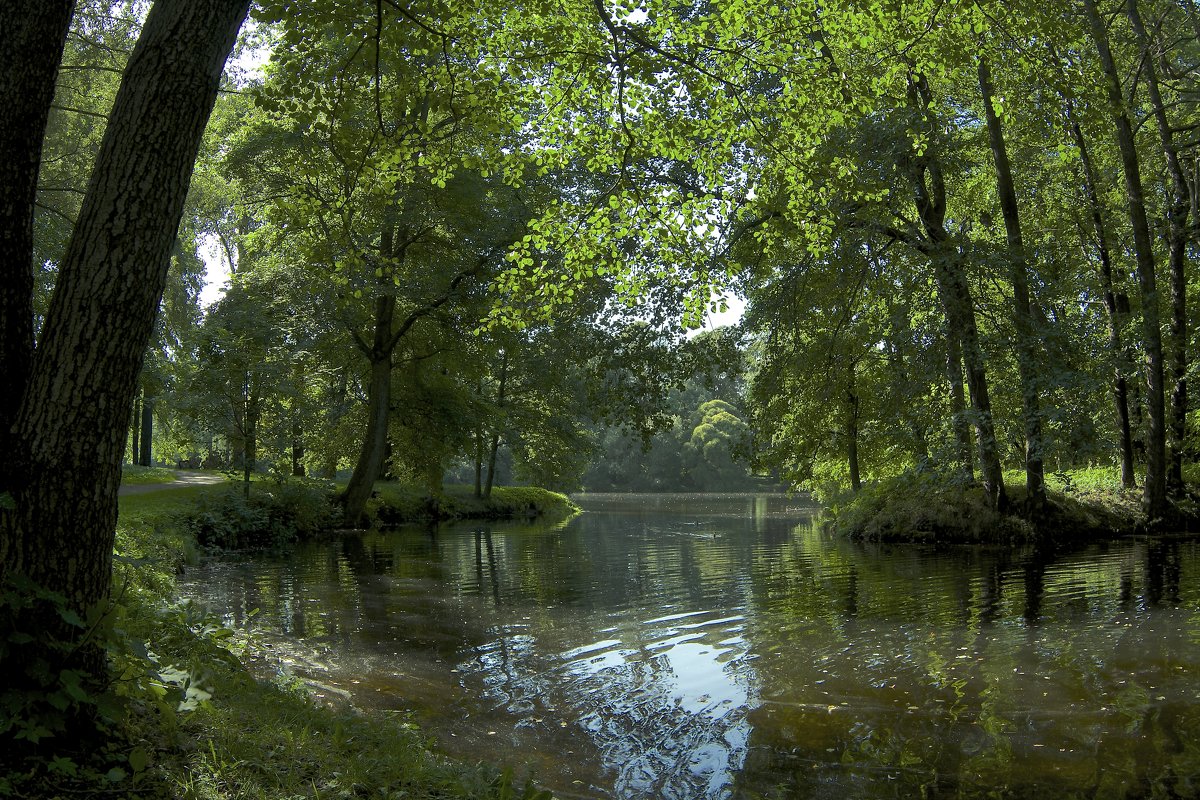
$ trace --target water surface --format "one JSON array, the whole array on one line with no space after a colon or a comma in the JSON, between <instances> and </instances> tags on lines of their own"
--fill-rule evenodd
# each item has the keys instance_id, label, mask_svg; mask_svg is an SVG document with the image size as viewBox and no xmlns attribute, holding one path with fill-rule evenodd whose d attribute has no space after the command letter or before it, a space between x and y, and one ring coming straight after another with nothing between
<instances>
[{"instance_id":1,"label":"water surface","mask_svg":"<svg viewBox=\"0 0 1200 800\"><path fill-rule=\"evenodd\" d=\"M350 696L358 706L410 714L447 752L466 759L528 764L536 779L562 797L682 798L1011 797L1188 797L1200 790L1200 550L1191 539L1125 540L1052 556L1001 548L857 545L832 539L811 524L814 507L782 496L592 495L580 499L588 512L566 523L477 523L370 533L300 547L284 555L212 560L185 575L185 593L206 603L230 625L250 627L299 675Z\"/></svg>"}]
</instances>

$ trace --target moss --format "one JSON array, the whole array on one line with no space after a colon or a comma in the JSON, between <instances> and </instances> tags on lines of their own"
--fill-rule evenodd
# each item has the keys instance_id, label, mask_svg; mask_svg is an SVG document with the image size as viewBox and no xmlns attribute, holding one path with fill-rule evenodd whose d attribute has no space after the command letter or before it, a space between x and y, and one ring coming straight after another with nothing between
<instances>
[{"instance_id":1,"label":"moss","mask_svg":"<svg viewBox=\"0 0 1200 800\"><path fill-rule=\"evenodd\" d=\"M381 483L376 485L375 494L368 505L368 511L374 519L383 524L398 524L422 520L566 518L578 513L579 509L564 495L536 487L495 487L489 498L477 498L470 487L454 486L435 498L415 487L394 483Z\"/></svg>"},{"instance_id":2,"label":"moss","mask_svg":"<svg viewBox=\"0 0 1200 800\"><path fill-rule=\"evenodd\" d=\"M954 543L1050 543L1125 535L1147 527L1140 509L1140 492L1123 490L1116 470L1091 469L1055 473L1047 476L1047 506L1032 512L1028 511L1022 472L1005 474L1010 509L1004 514L991 509L980 486L967 486L930 474L908 473L881 481L853 495L843 494L830 501L830 524L836 532L855 540Z\"/></svg>"}]
</instances>

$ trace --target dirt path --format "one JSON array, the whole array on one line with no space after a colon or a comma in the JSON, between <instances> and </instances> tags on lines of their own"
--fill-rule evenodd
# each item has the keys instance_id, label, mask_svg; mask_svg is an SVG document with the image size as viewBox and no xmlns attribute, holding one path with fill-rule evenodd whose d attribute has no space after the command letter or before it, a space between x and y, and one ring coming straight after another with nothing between
<instances>
[{"instance_id":1,"label":"dirt path","mask_svg":"<svg viewBox=\"0 0 1200 800\"><path fill-rule=\"evenodd\" d=\"M176 481L169 483L159 483L122 485L119 489L119 496L142 494L194 485L211 485L225 482L226 478L220 474L182 470L176 472Z\"/></svg>"}]
</instances>

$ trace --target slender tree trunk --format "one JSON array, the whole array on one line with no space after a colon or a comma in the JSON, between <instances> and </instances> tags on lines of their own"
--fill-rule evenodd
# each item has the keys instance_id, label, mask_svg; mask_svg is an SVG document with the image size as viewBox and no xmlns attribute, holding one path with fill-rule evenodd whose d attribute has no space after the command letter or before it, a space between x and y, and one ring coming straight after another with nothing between
<instances>
[{"instance_id":1,"label":"slender tree trunk","mask_svg":"<svg viewBox=\"0 0 1200 800\"><path fill-rule=\"evenodd\" d=\"M298 413L294 411L291 429L292 446L291 451L291 474L296 477L304 477L306 473L304 462L305 452L302 423Z\"/></svg>"},{"instance_id":2,"label":"slender tree trunk","mask_svg":"<svg viewBox=\"0 0 1200 800\"><path fill-rule=\"evenodd\" d=\"M477 498L483 498L482 480L483 464L483 434L481 430L477 429L474 434L475 445L474 468L474 496Z\"/></svg>"},{"instance_id":3,"label":"slender tree trunk","mask_svg":"<svg viewBox=\"0 0 1200 800\"><path fill-rule=\"evenodd\" d=\"M9 0L0 6L0 193L0 371L4 376L4 389L0 393L0 454L12 451L10 437L31 372L34 352L33 313L33 218L43 143L58 71L75 4L72 0ZM0 491L7 483L5 470L13 463L9 457L0 459Z\"/></svg>"},{"instance_id":4,"label":"slender tree trunk","mask_svg":"<svg viewBox=\"0 0 1200 800\"><path fill-rule=\"evenodd\" d=\"M1191 201L1191 190L1179 157L1178 149L1162 97L1150 40L1140 14L1138 0L1126 0L1125 7L1141 53L1141 67L1165 159L1170 186L1167 213L1167 244L1172 306L1172 313L1168 336L1171 374L1174 388L1172 393L1168 428L1169 459L1166 478L1168 492L1177 495L1183 492L1182 465L1186 434L1187 399L1187 356L1186 349L1188 334L1186 298L1186 250L1190 234L1188 226Z\"/></svg>"},{"instance_id":5,"label":"slender tree trunk","mask_svg":"<svg viewBox=\"0 0 1200 800\"><path fill-rule=\"evenodd\" d=\"M82 205L60 269L7 456L12 465L5 490L12 496L11 508L0 510L0 581L17 575L64 596L69 609L83 615L105 602L110 586L118 488L129 412L157 308L200 141L214 102L223 66L247 10L247 0L159 0L151 7L122 79ZM37 632L40 640L73 640L78 634L51 607L37 606L22 613L19 624ZM51 674L73 662L98 681L104 673L104 653L99 647L85 646L68 655L49 648L45 652ZM39 49L61 48L61 36L38 35L24 42L13 56L17 61L42 59ZM16 106L41 103L41 95L20 99ZM7 25L2 25L5 49L9 46ZM2 185L0 196L19 188Z\"/></svg>"},{"instance_id":6,"label":"slender tree trunk","mask_svg":"<svg viewBox=\"0 0 1200 800\"><path fill-rule=\"evenodd\" d=\"M1110 49L1107 32L1094 0L1083 0L1084 10L1105 78L1111 114L1122 163L1142 307L1146 384L1149 427L1146 445L1147 468L1143 491L1143 508L1151 520L1160 518L1166 513L1166 464L1164 378L1159 302L1153 247L1143 195L1139 158L1131 124L1125 108L1121 79Z\"/></svg>"},{"instance_id":7,"label":"slender tree trunk","mask_svg":"<svg viewBox=\"0 0 1200 800\"><path fill-rule=\"evenodd\" d=\"M497 457L501 435L499 419L492 435L489 453L487 478L482 497L490 498L494 483ZM502 415L506 397L505 396L508 370L508 358L507 351L501 351L501 371L499 377L496 406L500 415Z\"/></svg>"},{"instance_id":8,"label":"slender tree trunk","mask_svg":"<svg viewBox=\"0 0 1200 800\"><path fill-rule=\"evenodd\" d=\"M1021 390L1026 449L1025 456L1028 512L1036 514L1046 503L1043 462L1044 452L1039 393L1037 385L1037 358L1034 326L1030 305L1027 259L1021 228L1016 193L1001 122L993 104L994 92L988 60L984 57L978 64L978 77L996 172L998 194L1005 224L1011 283L1014 294L1014 320L1017 340L1015 349Z\"/></svg>"},{"instance_id":9,"label":"slender tree trunk","mask_svg":"<svg viewBox=\"0 0 1200 800\"><path fill-rule=\"evenodd\" d=\"M850 482L852 491L856 493L862 489L859 459L859 426L860 400L855 387L854 373L855 367L851 365L851 383L846 395L846 414L847 458Z\"/></svg>"},{"instance_id":10,"label":"slender tree trunk","mask_svg":"<svg viewBox=\"0 0 1200 800\"><path fill-rule=\"evenodd\" d=\"M142 422L141 405L141 396L139 395L134 399L132 418L130 423L131 437L130 461L131 465L137 465L141 463L140 435Z\"/></svg>"},{"instance_id":11,"label":"slender tree trunk","mask_svg":"<svg viewBox=\"0 0 1200 800\"><path fill-rule=\"evenodd\" d=\"M352 527L364 524L366 503L373 491L374 484L380 477L384 463L389 417L393 351L389 344L392 338L396 299L393 294L382 294L376 300L374 344L370 356L370 379L368 391L368 412L367 429L356 465L344 496L344 520L346 525Z\"/></svg>"},{"instance_id":12,"label":"slender tree trunk","mask_svg":"<svg viewBox=\"0 0 1200 800\"><path fill-rule=\"evenodd\" d=\"M139 462L144 467L152 467L153 459L153 435L155 398L145 397L142 402L141 417L141 428Z\"/></svg>"},{"instance_id":13,"label":"slender tree trunk","mask_svg":"<svg viewBox=\"0 0 1200 800\"><path fill-rule=\"evenodd\" d=\"M912 158L909 165L918 213L928 238L926 253L931 260L938 292L946 317L950 334L959 340L973 412L981 476L990 505L998 511L1006 510L1008 503L1000 465L983 354L979 341L973 300L967 280L964 259L945 228L946 192L940 165L934 153L928 152ZM910 86L910 101L925 114L931 131L937 131L937 121L931 110L932 97L926 79L919 75Z\"/></svg>"},{"instance_id":14,"label":"slender tree trunk","mask_svg":"<svg viewBox=\"0 0 1200 800\"><path fill-rule=\"evenodd\" d=\"M1127 381L1130 364L1121 335L1127 310L1123 311L1118 301L1113 282L1113 265L1107 230L1096 184L1096 175L1084 135L1071 105L1067 102L1066 109L1069 129L1080 156L1081 164L1081 181L1090 211L1095 247L1099 263L1098 271L1108 322L1108 345L1113 363L1112 390L1120 440L1122 486L1130 490L1136 486L1134 471L1134 452L1131 428Z\"/></svg>"},{"instance_id":15,"label":"slender tree trunk","mask_svg":"<svg viewBox=\"0 0 1200 800\"><path fill-rule=\"evenodd\" d=\"M966 398L963 378L962 349L959 336L948 327L946 336L947 348L947 376L950 392L950 412L961 476L967 485L973 484L975 480L973 447L971 441L970 424L966 410Z\"/></svg>"}]
</instances>

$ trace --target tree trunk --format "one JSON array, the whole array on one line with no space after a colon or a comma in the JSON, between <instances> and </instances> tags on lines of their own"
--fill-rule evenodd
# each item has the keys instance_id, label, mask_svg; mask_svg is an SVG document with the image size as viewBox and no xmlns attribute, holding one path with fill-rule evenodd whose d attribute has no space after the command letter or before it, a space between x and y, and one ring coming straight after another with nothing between
<instances>
[{"instance_id":1,"label":"tree trunk","mask_svg":"<svg viewBox=\"0 0 1200 800\"><path fill-rule=\"evenodd\" d=\"M141 463L140 437L142 420L141 417L141 397L139 394L134 400L133 409L130 424L131 436L130 461L131 465L137 465Z\"/></svg>"},{"instance_id":2,"label":"tree trunk","mask_svg":"<svg viewBox=\"0 0 1200 800\"><path fill-rule=\"evenodd\" d=\"M494 483L497 457L501 434L498 420L490 444L486 482L483 493L483 498L490 498ZM501 414L504 407L508 367L508 357L506 351L501 351L501 370L499 378L496 405Z\"/></svg>"},{"instance_id":3,"label":"tree trunk","mask_svg":"<svg viewBox=\"0 0 1200 800\"><path fill-rule=\"evenodd\" d=\"M1037 386L1037 359L1034 327L1030 305L1027 259L1021 228L1019 211L1013 178L1002 127L993 103L994 92L989 65L985 57L978 64L978 77L996 172L997 189L1005 225L1011 282L1014 294L1014 321L1017 339L1015 348L1021 392L1025 440L1025 457L1028 513L1036 514L1046 503L1043 463L1044 452L1039 393Z\"/></svg>"},{"instance_id":4,"label":"tree trunk","mask_svg":"<svg viewBox=\"0 0 1200 800\"><path fill-rule=\"evenodd\" d=\"M304 477L306 473L304 462L305 453L302 424L298 414L293 411L293 417L291 431L292 444L291 453L291 474L296 477Z\"/></svg>"},{"instance_id":5,"label":"tree trunk","mask_svg":"<svg viewBox=\"0 0 1200 800\"><path fill-rule=\"evenodd\" d=\"M1105 78L1111 114L1122 163L1142 307L1146 384L1146 404L1149 417L1149 427L1146 445L1146 475L1143 488L1143 508L1151 520L1161 518L1166 512L1166 472L1164 375L1159 305L1153 248L1143 195L1139 158L1131 124L1125 109L1121 80L1110 49L1106 28L1093 0L1084 0L1084 10Z\"/></svg>"},{"instance_id":6,"label":"tree trunk","mask_svg":"<svg viewBox=\"0 0 1200 800\"><path fill-rule=\"evenodd\" d=\"M950 392L950 412L961 476L967 485L974 484L974 458L970 435L970 424L966 410L966 399L963 378L962 349L959 337L947 325L947 376Z\"/></svg>"},{"instance_id":7,"label":"tree trunk","mask_svg":"<svg viewBox=\"0 0 1200 800\"><path fill-rule=\"evenodd\" d=\"M482 498L483 445L483 435L482 431L477 429L474 434L475 442L474 473L474 496L477 498Z\"/></svg>"},{"instance_id":8,"label":"tree trunk","mask_svg":"<svg viewBox=\"0 0 1200 800\"><path fill-rule=\"evenodd\" d=\"M1170 454L1166 478L1168 492L1177 495L1183 492L1182 464L1186 433L1187 397L1187 358L1186 349L1188 333L1186 299L1186 250L1190 233L1188 226L1192 192L1179 158L1178 149L1162 98L1150 40L1142 20L1137 0L1126 0L1126 10L1141 53L1142 72L1157 128L1171 186L1169 193L1166 219L1172 314L1168 337L1173 385L1168 429Z\"/></svg>"},{"instance_id":9,"label":"tree trunk","mask_svg":"<svg viewBox=\"0 0 1200 800\"><path fill-rule=\"evenodd\" d=\"M139 459L138 463L145 467L151 467L153 462L152 455L154 412L155 398L145 397L142 402L141 419L141 429Z\"/></svg>"},{"instance_id":10,"label":"tree trunk","mask_svg":"<svg viewBox=\"0 0 1200 800\"><path fill-rule=\"evenodd\" d=\"M1113 264L1102 207L1096 187L1096 176L1085 137L1069 102L1066 107L1069 129L1080 155L1081 165L1081 182L1089 207L1099 265L1098 272L1108 320L1108 346L1113 362L1113 375L1112 390L1120 440L1122 486L1130 490L1136 486L1134 471L1134 452L1130 421L1127 380L1130 364L1121 335L1126 314L1119 305L1113 283Z\"/></svg>"},{"instance_id":11,"label":"tree trunk","mask_svg":"<svg viewBox=\"0 0 1200 800\"><path fill-rule=\"evenodd\" d=\"M16 420L32 367L34 350L33 305L33 220L38 176L45 131L55 89L56 78L74 8L74 0L10 0L0 6L0 118L0 368L6 384L0 395L0 453L11 453L10 433ZM0 489L7 485L5 470L12 464L11 458L0 459Z\"/></svg>"},{"instance_id":12,"label":"tree trunk","mask_svg":"<svg viewBox=\"0 0 1200 800\"><path fill-rule=\"evenodd\" d=\"M921 155L911 157L909 169L915 193L915 204L928 240L925 251L932 265L939 298L946 316L950 337L958 337L972 405L981 475L985 492L993 509L1004 511L1008 506L999 459L983 355L979 342L973 301L968 284L963 257L945 229L946 201L945 183L936 155L928 151ZM931 93L924 77L919 75L912 83L910 101L925 113L931 129L937 131L937 122L931 111Z\"/></svg>"},{"instance_id":13,"label":"tree trunk","mask_svg":"<svg viewBox=\"0 0 1200 800\"><path fill-rule=\"evenodd\" d=\"M847 454L849 477L852 491L856 493L862 489L859 459L859 423L860 399L854 387L853 365L851 371L851 387L847 390L846 401L846 416Z\"/></svg>"},{"instance_id":14,"label":"tree trunk","mask_svg":"<svg viewBox=\"0 0 1200 800\"><path fill-rule=\"evenodd\" d=\"M214 102L223 66L247 10L248 0L158 0L151 8L122 80L78 217L62 263L14 430L8 490L13 507L0 512L0 578L22 577L65 596L68 608L82 615L106 601L111 580L113 536L126 428L145 348L150 337L198 147ZM34 626L42 641L78 636L51 608L37 607L25 613L19 624ZM98 681L105 671L103 650L89 645L66 657L48 649L51 673L72 661ZM20 62L42 59L40 49L59 48L62 38L47 35L30 38L14 56ZM38 105L43 97L36 94L16 105ZM0 185L0 196L25 188ZM0 370L9 375L7 360Z\"/></svg>"},{"instance_id":15,"label":"tree trunk","mask_svg":"<svg viewBox=\"0 0 1200 800\"><path fill-rule=\"evenodd\" d=\"M354 527L364 524L366 503L373 491L374 483L380 478L384 461L389 417L392 368L392 349L387 345L391 339L396 300L394 295L384 294L376 298L374 345L370 357L370 380L368 390L368 414L367 427L358 459L344 496L344 521L347 526Z\"/></svg>"}]
</instances>

